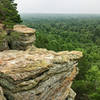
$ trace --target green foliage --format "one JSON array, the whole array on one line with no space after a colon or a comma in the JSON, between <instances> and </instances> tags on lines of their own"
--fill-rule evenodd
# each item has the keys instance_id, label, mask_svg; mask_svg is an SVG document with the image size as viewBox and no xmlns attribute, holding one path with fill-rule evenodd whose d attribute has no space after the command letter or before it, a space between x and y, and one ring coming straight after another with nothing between
<instances>
[{"instance_id":1,"label":"green foliage","mask_svg":"<svg viewBox=\"0 0 100 100\"><path fill-rule=\"evenodd\" d=\"M36 37L37 39L35 44L37 47L46 48L49 50L51 49L52 50L58 51L69 50L69 51L73 50L77 50L82 51L84 56L80 61L78 66L79 66L80 71L76 79L73 84L73 88L76 92L77 93L76 100L100 100L100 15L59 15L60 14L54 15L48 15L50 14L45 15L41 15L37 14L39 15L22 15L24 22L22 22L30 27L37 29Z\"/></svg>"},{"instance_id":2,"label":"green foliage","mask_svg":"<svg viewBox=\"0 0 100 100\"><path fill-rule=\"evenodd\" d=\"M8 27L12 27L13 25L17 23L21 23L22 21L19 14L18 13L17 9L16 11L17 7L16 9L16 3L15 5L14 0L0 0L0 22L4 24Z\"/></svg>"},{"instance_id":3,"label":"green foliage","mask_svg":"<svg viewBox=\"0 0 100 100\"><path fill-rule=\"evenodd\" d=\"M23 34L16 32L12 32L14 31L10 32L9 36L6 32L5 32L1 34L0 35L0 51L1 51L9 49L15 50L22 49L23 51L23 47L24 49L26 45L20 41L22 41L22 36L20 35L24 35Z\"/></svg>"},{"instance_id":4,"label":"green foliage","mask_svg":"<svg viewBox=\"0 0 100 100\"><path fill-rule=\"evenodd\" d=\"M78 50L83 52L84 57L80 60L79 65L80 72L77 77L72 87L76 92L77 93L76 100L100 100L100 16L94 15L96 16L74 16L68 15L70 16L64 15L39 15L33 15L35 16L29 15L23 15L26 17L23 17L24 22L22 22L30 27L35 28L37 29L36 38L37 38L35 44L37 47L42 48L46 48L49 50L60 51L67 50L71 51L72 50ZM20 48L24 46L25 45L20 43L21 40L20 35L22 35L15 32L11 32L10 35L6 35L4 30L3 34L0 34L0 49L4 49L2 48L6 45L3 43L8 43L10 49L15 49ZM20 21L19 19L15 17L16 15L16 13L14 14L15 16L11 15L10 17L10 11L7 15L7 12L6 14L4 13L0 14L0 20L4 20L3 24L4 23L7 25L12 25L15 23L19 23ZM0 7L3 9L0 9L0 13L3 11L8 11L8 8L3 8L3 7L2 3L0 3ZM1 0L3 2L6 3L8 0L3 1ZM11 2L13 2L14 1L9 1L8 4ZM15 7L16 10L16 4L14 7ZM10 10L10 5L9 8Z\"/></svg>"},{"instance_id":5,"label":"green foliage","mask_svg":"<svg viewBox=\"0 0 100 100\"><path fill-rule=\"evenodd\" d=\"M96 66L92 66L88 71L86 75L86 77L87 81L92 83L93 85L92 91L90 91L88 95L90 99L91 100L99 100L100 98L100 69ZM95 91L96 91L96 92L95 93Z\"/></svg>"},{"instance_id":6,"label":"green foliage","mask_svg":"<svg viewBox=\"0 0 100 100\"><path fill-rule=\"evenodd\" d=\"M11 49L15 49L15 50L21 46L22 45L20 41L20 37L22 37L19 35L22 35L17 32L11 32L10 35L6 35L5 39L7 42L10 50ZM21 44L21 45L20 46L20 44Z\"/></svg>"},{"instance_id":7,"label":"green foliage","mask_svg":"<svg viewBox=\"0 0 100 100\"><path fill-rule=\"evenodd\" d=\"M6 42L5 36L6 37L5 31L4 33L3 31L1 35L0 33L0 51L5 50L3 49L7 49L6 44L5 46Z\"/></svg>"}]
</instances>

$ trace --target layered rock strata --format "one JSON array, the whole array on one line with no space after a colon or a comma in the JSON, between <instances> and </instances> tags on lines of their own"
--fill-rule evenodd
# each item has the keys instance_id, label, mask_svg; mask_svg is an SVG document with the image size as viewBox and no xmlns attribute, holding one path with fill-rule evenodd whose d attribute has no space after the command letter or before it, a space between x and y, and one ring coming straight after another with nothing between
<instances>
[{"instance_id":1,"label":"layered rock strata","mask_svg":"<svg viewBox=\"0 0 100 100\"><path fill-rule=\"evenodd\" d=\"M49 51L45 49L41 49L35 48L36 49L31 48L31 49L25 51L9 50L1 52L0 53L0 86L3 88L0 88L0 94L1 98L0 100L63 100L67 99L70 100L74 100L75 95L76 95L74 91L71 88L72 83L75 77L78 73L78 68L76 67L78 63L78 60L82 57L82 53L78 51L74 51L68 52L69 51L59 52L57 53L53 51Z\"/></svg>"},{"instance_id":2,"label":"layered rock strata","mask_svg":"<svg viewBox=\"0 0 100 100\"><path fill-rule=\"evenodd\" d=\"M26 27L28 26L22 25L16 25L12 28L14 29L6 29L5 31L3 27L5 26L2 24L0 24L0 51L11 49L14 50L25 50L30 47L31 47L34 42L36 38L35 39L35 34L36 30L31 28Z\"/></svg>"},{"instance_id":3,"label":"layered rock strata","mask_svg":"<svg viewBox=\"0 0 100 100\"><path fill-rule=\"evenodd\" d=\"M15 25L13 29L15 31L19 33L20 35L21 33L21 37L22 37L20 41L20 42L26 46L26 49L30 47L28 46L32 46L32 45L36 39L35 36L35 34L36 30L31 28L29 28L24 25Z\"/></svg>"},{"instance_id":4,"label":"layered rock strata","mask_svg":"<svg viewBox=\"0 0 100 100\"><path fill-rule=\"evenodd\" d=\"M31 28L29 28L23 25L15 25L13 29L14 30L1 31L0 37L0 50L4 50L6 51L4 51L0 52L0 100L66 100L74 100L76 94L71 88L73 81L78 73L78 68L76 67L78 63L78 61L82 56L82 52L76 51L70 51L72 52L67 51L59 52L49 51L45 49L37 48L33 46L32 45L35 40L35 30ZM3 30L3 25L0 25L1 29L0 30ZM4 49L17 49L15 50L6 50ZM1 47L3 47L5 48L1 48Z\"/></svg>"}]
</instances>

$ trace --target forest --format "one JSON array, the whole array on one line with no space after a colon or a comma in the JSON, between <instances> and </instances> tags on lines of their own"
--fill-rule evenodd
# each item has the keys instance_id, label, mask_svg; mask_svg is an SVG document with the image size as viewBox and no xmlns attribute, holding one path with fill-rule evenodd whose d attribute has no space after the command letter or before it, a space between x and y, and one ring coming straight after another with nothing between
<instances>
[{"instance_id":1,"label":"forest","mask_svg":"<svg viewBox=\"0 0 100 100\"><path fill-rule=\"evenodd\" d=\"M23 19L23 23L21 24L24 24L32 28L34 28L37 30L36 35L36 40L35 45L40 48L46 48L49 50L59 51L63 51L67 50L70 51L75 50L82 51L84 56L83 57L80 61L78 66L79 68L79 73L77 76L77 77L72 86L75 92L77 93L76 100L100 100L100 15L95 15L89 14L91 15L83 14L41 14L22 14L21 17Z\"/></svg>"},{"instance_id":2,"label":"forest","mask_svg":"<svg viewBox=\"0 0 100 100\"><path fill-rule=\"evenodd\" d=\"M100 15L98 14L73 14L21 14L21 18L20 15L19 15L17 10L17 5L18 4L14 3L14 0L0 0L0 23L4 24L5 26L5 30L7 31L13 27L13 25L18 24L24 24L32 28L34 28L37 30L36 35L36 40L35 45L40 48L46 48L49 50L53 50L57 52L60 51L64 51L66 50L71 51L75 50L80 51L82 51L84 56L83 57L80 61L78 65L79 69L79 73L74 81L73 85L72 87L77 94L76 99L77 100L100 100ZM11 39L11 37L7 36L6 39L4 39L6 37L4 36L0 35L0 49L2 45L2 40L9 40L11 42L9 43L14 43L15 39L17 39L17 37L16 32ZM23 23L22 21L23 19Z\"/></svg>"}]
</instances>

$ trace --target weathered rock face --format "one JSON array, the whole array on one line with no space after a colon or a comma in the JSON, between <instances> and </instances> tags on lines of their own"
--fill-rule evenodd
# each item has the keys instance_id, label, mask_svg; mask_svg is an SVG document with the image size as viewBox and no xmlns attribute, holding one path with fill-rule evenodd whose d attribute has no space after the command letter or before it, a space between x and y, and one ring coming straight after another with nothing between
<instances>
[{"instance_id":1,"label":"weathered rock face","mask_svg":"<svg viewBox=\"0 0 100 100\"><path fill-rule=\"evenodd\" d=\"M27 49L30 45L31 47L34 42L36 38L35 39L35 34L36 30L31 28L29 28L24 25L15 25L13 30L19 33L20 35L21 33L21 37L22 37L20 41L21 43L25 45L25 46Z\"/></svg>"},{"instance_id":2,"label":"weathered rock face","mask_svg":"<svg viewBox=\"0 0 100 100\"><path fill-rule=\"evenodd\" d=\"M4 49L1 49L1 46L0 49L0 50L11 49L16 49L14 50L8 50L0 52L0 100L65 100L66 98L69 100L74 100L76 94L71 88L71 87L73 80L77 74L78 72L78 68L76 67L78 63L76 62L82 57L82 53L78 51L74 51L70 52L66 51L57 53L53 51L49 51L45 49L39 49L35 47L32 47L32 45L35 40L35 30L27 27L23 25L15 25L13 31L13 32L9 30L5 31L6 32L4 35L8 36L7 37L7 38L1 35L0 40L2 39L2 43L1 41L0 43L3 44ZM1 34L3 34L2 31L1 30ZM21 50L25 50L26 51L21 51ZM3 27L2 25L1 28ZM15 31L15 35L14 33Z\"/></svg>"},{"instance_id":3,"label":"weathered rock face","mask_svg":"<svg viewBox=\"0 0 100 100\"><path fill-rule=\"evenodd\" d=\"M26 25L15 25L13 30L14 30L18 32L24 33L25 34L29 34L37 32L35 31L37 30L24 26Z\"/></svg>"},{"instance_id":4,"label":"weathered rock face","mask_svg":"<svg viewBox=\"0 0 100 100\"><path fill-rule=\"evenodd\" d=\"M0 86L0 100L6 100L6 97L5 99L4 94L2 88Z\"/></svg>"},{"instance_id":5,"label":"weathered rock face","mask_svg":"<svg viewBox=\"0 0 100 100\"><path fill-rule=\"evenodd\" d=\"M74 100L75 94L71 87L73 80L77 74L78 72L78 68L76 67L78 63L76 62L82 57L82 53L77 51L67 52L69 51L59 52L58 53L51 51L49 51L45 49L41 49L35 48L36 49L32 49L25 51L9 50L1 52L0 53L0 85L2 88L0 91L2 91L2 93L0 95L4 99L0 99L1 100L5 100L5 99L9 100L66 100L64 99L68 98L68 100Z\"/></svg>"},{"instance_id":6,"label":"weathered rock face","mask_svg":"<svg viewBox=\"0 0 100 100\"><path fill-rule=\"evenodd\" d=\"M4 28L4 24L1 24L0 22L0 30L1 32Z\"/></svg>"},{"instance_id":7,"label":"weathered rock face","mask_svg":"<svg viewBox=\"0 0 100 100\"><path fill-rule=\"evenodd\" d=\"M24 25L15 25L13 29L14 30L10 30L6 29L6 30L7 31L3 30L4 25L2 24L0 24L0 51L11 49L14 50L25 50L31 46L32 46L32 45L34 42L36 38L35 37L35 29L29 28Z\"/></svg>"}]
</instances>

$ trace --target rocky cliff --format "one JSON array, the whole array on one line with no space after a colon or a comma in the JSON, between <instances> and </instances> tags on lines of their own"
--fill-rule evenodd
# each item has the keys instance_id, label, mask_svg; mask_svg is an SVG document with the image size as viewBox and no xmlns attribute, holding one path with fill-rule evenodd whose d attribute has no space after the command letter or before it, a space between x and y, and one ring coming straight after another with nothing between
<instances>
[{"instance_id":1,"label":"rocky cliff","mask_svg":"<svg viewBox=\"0 0 100 100\"><path fill-rule=\"evenodd\" d=\"M35 34L36 30L31 28L29 28L24 25L15 25L13 29L14 30L8 29L4 29L4 25L0 24L0 51L12 49L15 50L25 50L31 46L32 46L32 45L34 42L36 38L35 39Z\"/></svg>"},{"instance_id":2,"label":"rocky cliff","mask_svg":"<svg viewBox=\"0 0 100 100\"><path fill-rule=\"evenodd\" d=\"M24 51L22 50L7 50L0 52L0 100L66 100L74 100L76 94L71 88L72 83L75 77L78 73L78 68L76 67L78 63L78 60L82 57L82 53L78 51L70 51L72 52L66 51L61 52L47 51L49 50L34 47L30 47L30 48ZM29 44L28 39L28 35L26 41L27 42L23 41L30 46L32 42L32 40ZM18 27L13 30L17 30L20 29ZM22 27L21 25L21 27L26 29L26 27ZM22 32L22 30L20 30L18 31ZM32 39L33 41L35 40L33 39Z\"/></svg>"}]
</instances>

